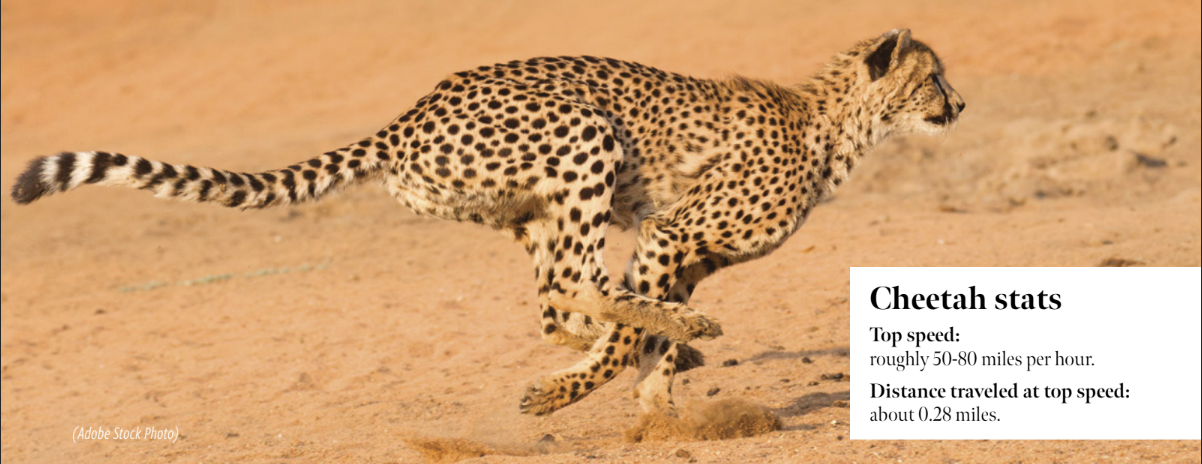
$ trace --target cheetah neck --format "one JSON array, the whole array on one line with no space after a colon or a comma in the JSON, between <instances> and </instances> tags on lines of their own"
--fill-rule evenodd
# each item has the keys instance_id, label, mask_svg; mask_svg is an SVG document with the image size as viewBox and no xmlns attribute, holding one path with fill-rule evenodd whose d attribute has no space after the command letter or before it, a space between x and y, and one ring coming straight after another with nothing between
<instances>
[{"instance_id":1,"label":"cheetah neck","mask_svg":"<svg viewBox=\"0 0 1202 464\"><path fill-rule=\"evenodd\" d=\"M795 96L792 107L799 124L801 145L800 152L817 160L810 165L814 172L811 184L815 201L834 193L841 184L849 178L851 171L871 149L881 141L883 134L873 131L874 112L866 102L866 94L856 83L856 76L837 64L829 67L803 84L792 89Z\"/></svg>"}]
</instances>

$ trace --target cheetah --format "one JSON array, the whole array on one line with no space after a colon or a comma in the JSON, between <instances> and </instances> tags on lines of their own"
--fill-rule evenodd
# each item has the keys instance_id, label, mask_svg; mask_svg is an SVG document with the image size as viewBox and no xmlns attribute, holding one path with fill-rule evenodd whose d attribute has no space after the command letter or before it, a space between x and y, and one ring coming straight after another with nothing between
<instances>
[{"instance_id":1,"label":"cheetah","mask_svg":"<svg viewBox=\"0 0 1202 464\"><path fill-rule=\"evenodd\" d=\"M702 79L667 72L635 63L596 57L546 57L479 67L449 75L409 110L370 137L280 170L246 173L167 163L109 152L67 152L35 159L15 183L11 197L20 204L92 183L149 190L159 197L253 209L316 200L341 188L367 181L380 181L391 195L418 214L491 226L521 243L534 261L543 340L586 353L579 363L538 379L527 388L519 406L523 413L548 414L580 400L630 366L638 366L634 395L643 410L674 413L671 388L675 374L704 364L704 356L686 343L723 334L718 320L687 305L697 284L720 269L770 254L800 227L814 206L836 189L870 149L889 136L910 133L944 134L957 120L966 103L946 80L942 60L904 28L856 44L800 85L786 86L748 78ZM609 225L637 231L636 250L621 284L611 282L602 258Z\"/></svg>"}]
</instances>

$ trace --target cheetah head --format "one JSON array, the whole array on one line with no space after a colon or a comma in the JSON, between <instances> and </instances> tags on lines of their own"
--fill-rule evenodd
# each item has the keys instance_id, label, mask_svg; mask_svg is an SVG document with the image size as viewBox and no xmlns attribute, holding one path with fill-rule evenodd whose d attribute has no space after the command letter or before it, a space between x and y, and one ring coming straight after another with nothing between
<instances>
[{"instance_id":1,"label":"cheetah head","mask_svg":"<svg viewBox=\"0 0 1202 464\"><path fill-rule=\"evenodd\" d=\"M946 132L958 119L967 104L945 79L943 63L927 45L912 39L909 29L894 29L875 39L860 43L859 48L861 82L866 84L865 102L875 117L880 132L897 134L918 133L938 134Z\"/></svg>"}]
</instances>

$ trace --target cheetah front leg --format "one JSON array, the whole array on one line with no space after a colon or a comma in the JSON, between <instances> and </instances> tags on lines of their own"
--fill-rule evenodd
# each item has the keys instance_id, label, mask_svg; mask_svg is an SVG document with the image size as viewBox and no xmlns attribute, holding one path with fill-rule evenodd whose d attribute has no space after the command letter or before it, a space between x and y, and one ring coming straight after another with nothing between
<instances>
[{"instance_id":1,"label":"cheetah front leg","mask_svg":"<svg viewBox=\"0 0 1202 464\"><path fill-rule=\"evenodd\" d=\"M692 247L687 244L687 234L682 230L657 218L647 218L640 225L638 242L626 275L626 286L646 296L681 303L686 303L696 284L711 272L712 260L698 262ZM657 334L648 332L638 346L642 348L633 354L638 357L639 373L634 394L644 412L659 411L675 416L676 407L670 395L675 373L704 364L703 357L699 351Z\"/></svg>"},{"instance_id":2,"label":"cheetah front leg","mask_svg":"<svg viewBox=\"0 0 1202 464\"><path fill-rule=\"evenodd\" d=\"M644 412L660 411L671 415L675 414L675 405L672 399L672 388L675 374L704 365L704 357L701 352L687 345L673 342L663 337L647 333L641 343L638 361L639 373L635 383L634 395ZM698 283L725 265L726 259L710 257L685 267L674 274L679 276L666 292L666 300L687 303ZM642 263L637 255L632 261L628 282L648 281L652 267ZM653 294L664 293L663 287L657 286L649 290ZM656 275L655 280L662 278ZM669 282L674 279L670 275Z\"/></svg>"}]
</instances>

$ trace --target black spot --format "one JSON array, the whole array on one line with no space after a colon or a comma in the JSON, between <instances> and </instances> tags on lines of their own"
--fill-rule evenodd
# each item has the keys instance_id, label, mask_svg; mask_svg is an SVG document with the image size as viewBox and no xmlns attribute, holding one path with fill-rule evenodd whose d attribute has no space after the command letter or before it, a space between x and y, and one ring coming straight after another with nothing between
<instances>
[{"instance_id":1,"label":"black spot","mask_svg":"<svg viewBox=\"0 0 1202 464\"><path fill-rule=\"evenodd\" d=\"M59 155L57 162L58 170L55 177L55 181L60 184L60 190L66 190L69 186L70 181L73 172L76 159L76 155L73 153L67 152Z\"/></svg>"},{"instance_id":2,"label":"black spot","mask_svg":"<svg viewBox=\"0 0 1202 464\"><path fill-rule=\"evenodd\" d=\"M85 182L90 183L97 183L105 178L111 159L111 155L106 152L99 152L92 158L92 170L90 175ZM194 172L196 168L192 168Z\"/></svg>"},{"instance_id":3,"label":"black spot","mask_svg":"<svg viewBox=\"0 0 1202 464\"><path fill-rule=\"evenodd\" d=\"M135 165L135 177L140 178L148 174L153 171L153 166L151 162L145 159L139 159ZM61 167L61 160L60 165Z\"/></svg>"},{"instance_id":4,"label":"black spot","mask_svg":"<svg viewBox=\"0 0 1202 464\"><path fill-rule=\"evenodd\" d=\"M201 182L200 188L198 192L198 197L199 201L206 201L208 198L208 194L214 184L211 180L205 180Z\"/></svg>"},{"instance_id":5,"label":"black spot","mask_svg":"<svg viewBox=\"0 0 1202 464\"><path fill-rule=\"evenodd\" d=\"M236 207L240 205L245 201L247 194L244 190L236 190L230 199L226 204L226 206L231 207Z\"/></svg>"}]
</instances>

